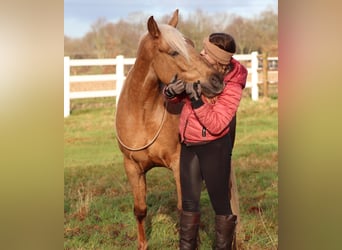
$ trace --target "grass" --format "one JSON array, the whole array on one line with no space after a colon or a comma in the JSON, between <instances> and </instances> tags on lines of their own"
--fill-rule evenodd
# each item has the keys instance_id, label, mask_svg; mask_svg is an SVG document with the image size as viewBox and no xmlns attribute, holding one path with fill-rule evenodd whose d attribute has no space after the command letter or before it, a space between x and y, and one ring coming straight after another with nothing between
<instances>
[{"instance_id":1,"label":"grass","mask_svg":"<svg viewBox=\"0 0 342 250\"><path fill-rule=\"evenodd\" d=\"M65 183L64 196L64 249L136 249L136 224L133 214L133 199L122 163L122 158L116 142L114 125L115 115L115 100L108 98L73 100L71 104L71 116L64 120L64 178ZM241 220L242 229L238 237L240 244L240 249L277 249L278 243L278 174L278 169L277 99L274 95L269 98L261 99L257 102L251 101L247 93L242 100L239 110L236 140L233 155L233 164L236 171L240 200ZM176 207L176 192L172 172L163 168L154 168L147 174L148 192L147 200L148 208L148 215L146 221L146 228L149 245L149 249L178 249L178 215ZM201 198L201 204L202 216L200 229L201 249L210 249L214 238L213 224L214 216L206 190L204 188Z\"/></svg>"}]
</instances>

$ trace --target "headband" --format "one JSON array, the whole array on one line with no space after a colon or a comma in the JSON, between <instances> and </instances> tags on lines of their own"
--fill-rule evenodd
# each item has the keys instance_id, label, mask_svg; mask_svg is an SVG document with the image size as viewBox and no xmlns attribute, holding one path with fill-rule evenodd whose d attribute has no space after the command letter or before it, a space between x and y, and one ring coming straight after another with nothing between
<instances>
[{"instance_id":1,"label":"headband","mask_svg":"<svg viewBox=\"0 0 342 250\"><path fill-rule=\"evenodd\" d=\"M208 38L205 38L203 42L206 53L213 59L221 64L227 64L229 63L231 58L233 55L233 53L228 52L222 49L210 42Z\"/></svg>"}]
</instances>

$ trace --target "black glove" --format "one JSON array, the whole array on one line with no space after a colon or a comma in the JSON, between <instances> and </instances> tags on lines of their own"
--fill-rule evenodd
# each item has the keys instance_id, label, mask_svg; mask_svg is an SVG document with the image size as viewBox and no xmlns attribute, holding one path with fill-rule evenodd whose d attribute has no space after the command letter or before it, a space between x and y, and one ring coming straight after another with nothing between
<instances>
[{"instance_id":1,"label":"black glove","mask_svg":"<svg viewBox=\"0 0 342 250\"><path fill-rule=\"evenodd\" d=\"M172 98L176 95L181 94L185 89L185 85L183 81L179 79L177 79L177 75L175 75L173 79L171 81L167 86L165 89L165 95L170 98Z\"/></svg>"},{"instance_id":2,"label":"black glove","mask_svg":"<svg viewBox=\"0 0 342 250\"><path fill-rule=\"evenodd\" d=\"M196 101L200 99L201 91L201 86L199 81L193 83L189 83L185 84L185 90L187 94L191 100L192 101Z\"/></svg>"}]
</instances>

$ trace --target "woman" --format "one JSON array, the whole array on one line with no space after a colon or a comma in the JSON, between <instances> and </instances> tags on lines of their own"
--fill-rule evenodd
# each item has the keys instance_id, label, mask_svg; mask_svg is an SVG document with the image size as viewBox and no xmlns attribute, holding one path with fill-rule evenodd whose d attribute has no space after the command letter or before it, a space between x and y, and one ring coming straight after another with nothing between
<instances>
[{"instance_id":1,"label":"woman","mask_svg":"<svg viewBox=\"0 0 342 250\"><path fill-rule=\"evenodd\" d=\"M205 182L212 206L215 212L215 249L232 249L236 226L237 216L231 213L229 182L231 169L231 156L235 133L235 117L242 95L248 73L245 67L232 57L236 50L236 45L233 37L225 33L214 33L204 40L204 47L200 54L223 75L223 81L225 85L222 91L214 97L205 97L202 92L202 86L198 83L186 83L176 79L166 86L164 90L165 97L173 102L184 100L185 103L181 112L179 128L181 141L180 170L182 197L182 212L180 218L180 250L196 249L200 217L200 198L202 181Z\"/></svg>"}]
</instances>

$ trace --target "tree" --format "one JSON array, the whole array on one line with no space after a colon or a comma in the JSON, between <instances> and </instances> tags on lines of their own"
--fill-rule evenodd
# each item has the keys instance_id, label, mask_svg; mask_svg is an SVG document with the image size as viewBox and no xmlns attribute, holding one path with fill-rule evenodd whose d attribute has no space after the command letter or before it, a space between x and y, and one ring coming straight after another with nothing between
<instances>
[{"instance_id":1,"label":"tree","mask_svg":"<svg viewBox=\"0 0 342 250\"><path fill-rule=\"evenodd\" d=\"M105 27L107 22L106 19L102 18L99 18L95 23L91 25L92 35L92 40L93 44L92 44L94 48L94 52L96 53L97 58L104 58L106 54L106 36L107 36Z\"/></svg>"},{"instance_id":2,"label":"tree","mask_svg":"<svg viewBox=\"0 0 342 250\"><path fill-rule=\"evenodd\" d=\"M225 31L233 36L235 40L237 45L237 49L236 53L239 54L250 53L254 50L256 50L255 38L256 34L255 30L251 22L250 21L239 16L238 16L233 19L232 23L228 25L225 29Z\"/></svg>"},{"instance_id":3,"label":"tree","mask_svg":"<svg viewBox=\"0 0 342 250\"><path fill-rule=\"evenodd\" d=\"M278 55L277 50L278 52L278 16L271 10L267 10L263 12L262 12L260 16L261 17L256 20L255 21L255 28L257 32L258 36L258 44L260 44L260 48L263 52L267 52L268 54L272 56L276 56Z\"/></svg>"},{"instance_id":4,"label":"tree","mask_svg":"<svg viewBox=\"0 0 342 250\"><path fill-rule=\"evenodd\" d=\"M194 42L195 46L198 50L201 50L203 42L204 37L208 36L211 32L212 31L213 23L212 19L202 11L199 9L194 13L189 15L187 19L183 19L181 15L179 22L179 26L178 24L179 29L186 37L190 39Z\"/></svg>"}]
</instances>

